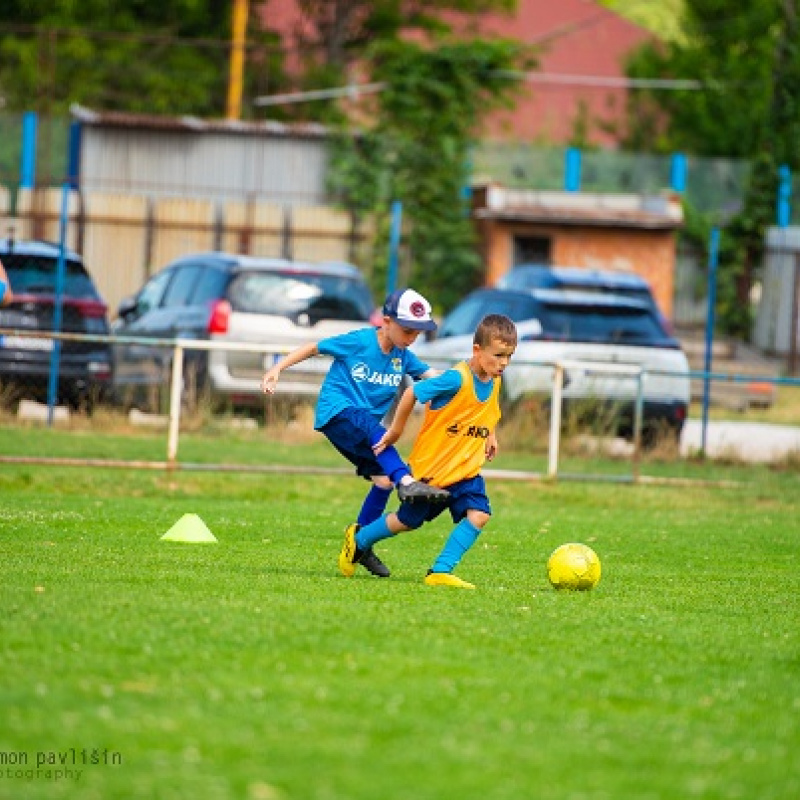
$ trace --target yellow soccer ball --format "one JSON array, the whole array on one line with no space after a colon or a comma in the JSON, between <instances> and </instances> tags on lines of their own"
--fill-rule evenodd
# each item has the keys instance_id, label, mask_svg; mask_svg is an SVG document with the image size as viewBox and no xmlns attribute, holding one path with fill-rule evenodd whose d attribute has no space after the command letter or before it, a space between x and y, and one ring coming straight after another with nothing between
<instances>
[{"instance_id":1,"label":"yellow soccer ball","mask_svg":"<svg viewBox=\"0 0 800 800\"><path fill-rule=\"evenodd\" d=\"M547 564L547 572L548 578L553 587L558 590L581 591L591 590L599 582L601 575L601 565L598 555L589 547L580 543L568 543L560 546L550 555Z\"/></svg>"}]
</instances>

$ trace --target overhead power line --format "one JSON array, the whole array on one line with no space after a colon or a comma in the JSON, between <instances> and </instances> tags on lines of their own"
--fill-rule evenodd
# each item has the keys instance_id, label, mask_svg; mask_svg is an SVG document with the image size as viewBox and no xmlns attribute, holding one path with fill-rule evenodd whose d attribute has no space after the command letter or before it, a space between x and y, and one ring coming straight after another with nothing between
<instances>
[{"instance_id":1,"label":"overhead power line","mask_svg":"<svg viewBox=\"0 0 800 800\"><path fill-rule=\"evenodd\" d=\"M379 92L387 88L388 84L381 82L361 84L352 84L342 87L320 90L254 97L252 104L258 106L268 106L295 103L325 99L329 99L346 96L352 99L358 99L359 95Z\"/></svg>"},{"instance_id":2,"label":"overhead power line","mask_svg":"<svg viewBox=\"0 0 800 800\"><path fill-rule=\"evenodd\" d=\"M530 83L589 86L609 88L645 88L662 90L691 91L703 90L710 87L699 80L675 79L652 79L605 76L577 75L569 74L501 71L502 76L520 80Z\"/></svg>"},{"instance_id":3,"label":"overhead power line","mask_svg":"<svg viewBox=\"0 0 800 800\"><path fill-rule=\"evenodd\" d=\"M647 79L606 76L574 75L569 74L503 71L495 74L511 79L540 84L585 86L607 88L644 88L662 91L695 91L704 90L713 87L697 80L663 79ZM351 84L346 86L320 90L261 96L254 98L252 102L254 106L270 106L344 97L348 97L355 100L362 94L370 94L382 91L389 86L384 81L375 83Z\"/></svg>"}]
</instances>

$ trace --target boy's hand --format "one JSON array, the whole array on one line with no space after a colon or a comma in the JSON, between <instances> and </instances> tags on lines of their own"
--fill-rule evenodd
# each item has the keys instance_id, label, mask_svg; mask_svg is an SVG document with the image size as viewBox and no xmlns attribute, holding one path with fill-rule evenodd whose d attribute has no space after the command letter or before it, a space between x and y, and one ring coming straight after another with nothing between
<instances>
[{"instance_id":1,"label":"boy's hand","mask_svg":"<svg viewBox=\"0 0 800 800\"><path fill-rule=\"evenodd\" d=\"M274 367L265 373L262 379L261 384L262 391L267 394L273 394L277 385L280 374L280 370L276 370Z\"/></svg>"},{"instance_id":2,"label":"boy's hand","mask_svg":"<svg viewBox=\"0 0 800 800\"><path fill-rule=\"evenodd\" d=\"M372 448L375 454L378 455L391 446L400 438L400 433L395 431L391 427Z\"/></svg>"},{"instance_id":3,"label":"boy's hand","mask_svg":"<svg viewBox=\"0 0 800 800\"><path fill-rule=\"evenodd\" d=\"M485 448L485 452L487 461L492 461L497 455L499 448L497 438L493 432L487 439Z\"/></svg>"}]
</instances>

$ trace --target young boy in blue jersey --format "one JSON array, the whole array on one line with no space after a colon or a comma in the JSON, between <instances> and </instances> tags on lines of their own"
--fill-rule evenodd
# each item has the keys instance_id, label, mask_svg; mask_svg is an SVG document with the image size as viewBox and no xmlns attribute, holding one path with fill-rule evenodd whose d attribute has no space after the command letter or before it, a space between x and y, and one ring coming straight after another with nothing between
<instances>
[{"instance_id":1,"label":"young boy in blue jersey","mask_svg":"<svg viewBox=\"0 0 800 800\"><path fill-rule=\"evenodd\" d=\"M417 401L426 405L425 417L409 458L409 463L415 475L430 485L447 489L450 497L445 504L418 503L413 505L403 501L397 513L390 513L357 530L347 530L339 559L339 570L347 577L352 577L361 554L369 550L378 542L401 532L416 529L448 508L455 526L424 580L427 585L471 588L475 586L452 574L454 569L477 539L492 513L480 469L486 460L492 460L498 451L495 429L500 417L499 395L501 376L516 348L517 332L514 323L504 315L491 314L482 319L474 335L472 358L436 376L405 389L388 432L373 448L378 456L398 440Z\"/></svg>"},{"instance_id":2,"label":"young boy in blue jersey","mask_svg":"<svg viewBox=\"0 0 800 800\"><path fill-rule=\"evenodd\" d=\"M286 355L262 377L262 390L272 395L283 370L319 354L332 356L333 362L321 386L316 407L314 427L326 436L336 449L356 467L356 473L374 484L365 499L357 520L346 528L354 534L363 526L381 517L394 487L401 501L410 505L423 501L427 504L446 501L449 493L414 479L409 468L393 446L385 446L378 455L373 448L387 433L381 421L390 409L405 374L418 381L435 373L409 349L422 331L435 330L436 325L431 316L431 306L423 296L411 289L400 289L388 296L383 308L383 320L380 328L369 327L303 345ZM370 547L362 550L354 561L378 577L388 577L391 573Z\"/></svg>"}]
</instances>

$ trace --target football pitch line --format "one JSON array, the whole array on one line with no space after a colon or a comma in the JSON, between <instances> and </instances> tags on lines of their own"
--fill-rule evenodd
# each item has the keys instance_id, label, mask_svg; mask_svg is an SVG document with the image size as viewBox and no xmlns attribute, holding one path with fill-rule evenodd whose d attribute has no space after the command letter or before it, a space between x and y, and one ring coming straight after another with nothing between
<instances>
[{"instance_id":1,"label":"football pitch line","mask_svg":"<svg viewBox=\"0 0 800 800\"><path fill-rule=\"evenodd\" d=\"M210 464L203 463L133 460L54 457L0 456L0 464L91 467L98 468L131 469L176 472L220 472L224 473L307 474L352 475L352 469L345 467L323 467L304 465L291 466L287 465ZM555 479L542 472L512 470L485 469L481 472L487 480L502 480L516 482L586 482L698 487L736 488L744 484L739 481L693 478L681 478L662 476L605 475L598 473L559 473Z\"/></svg>"}]
</instances>

